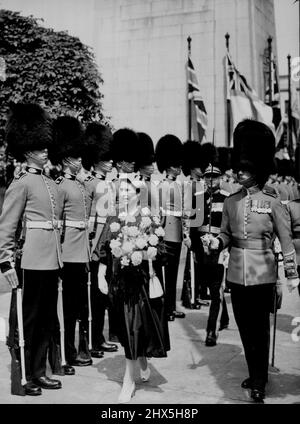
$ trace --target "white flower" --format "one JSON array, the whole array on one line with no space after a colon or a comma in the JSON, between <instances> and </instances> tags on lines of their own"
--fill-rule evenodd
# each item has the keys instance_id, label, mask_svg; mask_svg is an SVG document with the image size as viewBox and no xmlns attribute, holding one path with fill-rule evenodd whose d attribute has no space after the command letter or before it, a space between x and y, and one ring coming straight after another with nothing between
<instances>
[{"instance_id":1,"label":"white flower","mask_svg":"<svg viewBox=\"0 0 300 424\"><path fill-rule=\"evenodd\" d=\"M122 256L122 252L123 253L121 248L119 247L116 247L112 248L112 253L115 257L120 258Z\"/></svg>"},{"instance_id":2,"label":"white flower","mask_svg":"<svg viewBox=\"0 0 300 424\"><path fill-rule=\"evenodd\" d=\"M141 215L147 217L145 216L150 216L151 214L151 212L149 208L147 207L145 207L141 209Z\"/></svg>"},{"instance_id":3,"label":"white flower","mask_svg":"<svg viewBox=\"0 0 300 424\"><path fill-rule=\"evenodd\" d=\"M128 231L129 227L125 225L122 229L123 230L121 230L124 235L127 235L128 233Z\"/></svg>"},{"instance_id":4,"label":"white flower","mask_svg":"<svg viewBox=\"0 0 300 424\"><path fill-rule=\"evenodd\" d=\"M121 212L119 215L119 219L122 221L125 221L127 214L125 212Z\"/></svg>"},{"instance_id":5,"label":"white flower","mask_svg":"<svg viewBox=\"0 0 300 424\"><path fill-rule=\"evenodd\" d=\"M122 266L128 266L130 262L128 258L125 256L123 257L122 258L120 262Z\"/></svg>"},{"instance_id":6,"label":"white flower","mask_svg":"<svg viewBox=\"0 0 300 424\"><path fill-rule=\"evenodd\" d=\"M149 238L148 240L150 245L155 246L157 245L159 241L158 237L154 234L152 234Z\"/></svg>"},{"instance_id":7,"label":"white flower","mask_svg":"<svg viewBox=\"0 0 300 424\"><path fill-rule=\"evenodd\" d=\"M160 225L160 218L158 216L154 216L153 218L153 222L157 225Z\"/></svg>"},{"instance_id":8,"label":"white flower","mask_svg":"<svg viewBox=\"0 0 300 424\"><path fill-rule=\"evenodd\" d=\"M156 257L157 253L157 249L154 247L148 247L147 251L147 255L149 259L154 259Z\"/></svg>"},{"instance_id":9,"label":"white flower","mask_svg":"<svg viewBox=\"0 0 300 424\"><path fill-rule=\"evenodd\" d=\"M142 217L140 226L141 228L145 228L149 227L152 223L151 218L147 217Z\"/></svg>"},{"instance_id":10,"label":"white flower","mask_svg":"<svg viewBox=\"0 0 300 424\"><path fill-rule=\"evenodd\" d=\"M131 253L133 251L134 247L133 243L129 241L125 241L122 246L122 249L124 253Z\"/></svg>"},{"instance_id":11,"label":"white flower","mask_svg":"<svg viewBox=\"0 0 300 424\"><path fill-rule=\"evenodd\" d=\"M125 219L125 222L128 223L132 223L136 222L136 218L132 215L127 215Z\"/></svg>"},{"instance_id":12,"label":"white flower","mask_svg":"<svg viewBox=\"0 0 300 424\"><path fill-rule=\"evenodd\" d=\"M137 237L139 234L138 228L135 226L130 226L132 227L128 227L128 231L127 232L128 236L133 237Z\"/></svg>"},{"instance_id":13,"label":"white flower","mask_svg":"<svg viewBox=\"0 0 300 424\"><path fill-rule=\"evenodd\" d=\"M165 234L165 232L163 228L161 227L159 227L154 231L157 236L159 237L163 237Z\"/></svg>"},{"instance_id":14,"label":"white flower","mask_svg":"<svg viewBox=\"0 0 300 424\"><path fill-rule=\"evenodd\" d=\"M110 243L110 248L112 249L118 247L122 246L121 245L121 242L120 241L116 239L112 239Z\"/></svg>"},{"instance_id":15,"label":"white flower","mask_svg":"<svg viewBox=\"0 0 300 424\"><path fill-rule=\"evenodd\" d=\"M112 222L114 223L110 224L110 228L111 232L116 232L120 230L120 224L116 222Z\"/></svg>"},{"instance_id":16,"label":"white flower","mask_svg":"<svg viewBox=\"0 0 300 424\"><path fill-rule=\"evenodd\" d=\"M131 260L134 266L136 266L142 263L143 255L142 257L142 252L137 251L135 252L131 255Z\"/></svg>"},{"instance_id":17,"label":"white flower","mask_svg":"<svg viewBox=\"0 0 300 424\"><path fill-rule=\"evenodd\" d=\"M136 245L139 249L143 249L147 244L146 240L144 238L140 237L139 236L136 240L135 245L136 243Z\"/></svg>"}]
</instances>

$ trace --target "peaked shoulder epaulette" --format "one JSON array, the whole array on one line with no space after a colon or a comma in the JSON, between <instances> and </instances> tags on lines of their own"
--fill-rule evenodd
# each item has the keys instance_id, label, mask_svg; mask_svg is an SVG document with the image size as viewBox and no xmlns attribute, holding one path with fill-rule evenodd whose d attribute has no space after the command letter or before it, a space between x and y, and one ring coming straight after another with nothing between
<instances>
[{"instance_id":1,"label":"peaked shoulder epaulette","mask_svg":"<svg viewBox=\"0 0 300 424\"><path fill-rule=\"evenodd\" d=\"M94 176L90 175L89 175L84 179L84 182L89 182L94 180L96 178Z\"/></svg>"},{"instance_id":2,"label":"peaked shoulder epaulette","mask_svg":"<svg viewBox=\"0 0 300 424\"><path fill-rule=\"evenodd\" d=\"M230 193L227 191L223 189L220 190L220 194L221 194L227 197L230 196Z\"/></svg>"},{"instance_id":3,"label":"peaked shoulder epaulette","mask_svg":"<svg viewBox=\"0 0 300 424\"><path fill-rule=\"evenodd\" d=\"M64 176L59 176L55 181L55 182L57 185L61 184L64 178L62 177Z\"/></svg>"},{"instance_id":4,"label":"peaked shoulder epaulette","mask_svg":"<svg viewBox=\"0 0 300 424\"><path fill-rule=\"evenodd\" d=\"M21 170L16 176L15 174L14 180L18 180L22 179L26 174L27 176L27 171L23 170Z\"/></svg>"},{"instance_id":5,"label":"peaked shoulder epaulette","mask_svg":"<svg viewBox=\"0 0 300 424\"><path fill-rule=\"evenodd\" d=\"M278 191L274 188L268 185L265 185L262 190L264 194L271 196L278 199L279 195Z\"/></svg>"}]
</instances>

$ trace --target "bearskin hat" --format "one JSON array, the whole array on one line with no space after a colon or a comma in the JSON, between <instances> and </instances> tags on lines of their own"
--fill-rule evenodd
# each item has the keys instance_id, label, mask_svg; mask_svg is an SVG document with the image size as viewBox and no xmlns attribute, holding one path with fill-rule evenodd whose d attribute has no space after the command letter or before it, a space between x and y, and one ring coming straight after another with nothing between
<instances>
[{"instance_id":1,"label":"bearskin hat","mask_svg":"<svg viewBox=\"0 0 300 424\"><path fill-rule=\"evenodd\" d=\"M218 161L218 154L217 149L212 143L208 142L205 143L201 145L202 149L202 169L206 169L209 165L210 164L216 164Z\"/></svg>"},{"instance_id":2,"label":"bearskin hat","mask_svg":"<svg viewBox=\"0 0 300 424\"><path fill-rule=\"evenodd\" d=\"M83 128L80 122L77 118L70 116L62 116L55 119L53 123L53 132L54 142L52 147L49 153L49 158L53 164L57 164L61 163L64 158L71 157L77 158L82 156L84 152L84 133Z\"/></svg>"},{"instance_id":3,"label":"bearskin hat","mask_svg":"<svg viewBox=\"0 0 300 424\"><path fill-rule=\"evenodd\" d=\"M232 149L228 147L218 147L217 150L217 155L218 161L217 159L217 164L222 173L223 174L228 170L232 169Z\"/></svg>"},{"instance_id":4,"label":"bearskin hat","mask_svg":"<svg viewBox=\"0 0 300 424\"><path fill-rule=\"evenodd\" d=\"M240 122L235 128L233 136L234 147L233 151L234 163L234 170L237 171L241 169L246 170L254 174L259 185L263 186L274 169L275 139L273 132L268 126L263 123L251 119L247 119Z\"/></svg>"},{"instance_id":5,"label":"bearskin hat","mask_svg":"<svg viewBox=\"0 0 300 424\"><path fill-rule=\"evenodd\" d=\"M154 162L155 162L155 154L153 141L149 135L143 132L138 132L138 148L137 152L136 169L137 170L145 166L150 165Z\"/></svg>"},{"instance_id":6,"label":"bearskin hat","mask_svg":"<svg viewBox=\"0 0 300 424\"><path fill-rule=\"evenodd\" d=\"M168 134L159 139L157 143L155 151L155 155L158 169L161 173L171 167L178 167L182 165L183 161L183 145L179 138L174 135Z\"/></svg>"},{"instance_id":7,"label":"bearskin hat","mask_svg":"<svg viewBox=\"0 0 300 424\"><path fill-rule=\"evenodd\" d=\"M82 157L83 163L83 167L88 170L94 165L102 161L112 160L112 133L109 127L98 122L93 122L88 124L85 131L84 138L85 149Z\"/></svg>"},{"instance_id":8,"label":"bearskin hat","mask_svg":"<svg viewBox=\"0 0 300 424\"><path fill-rule=\"evenodd\" d=\"M31 151L38 150L42 150L50 147L53 141L52 125L52 121L48 113L39 105L35 103L12 103L10 106L10 110L5 130L5 138L7 145L7 153L19 161L23 162L25 159L25 153Z\"/></svg>"},{"instance_id":9,"label":"bearskin hat","mask_svg":"<svg viewBox=\"0 0 300 424\"><path fill-rule=\"evenodd\" d=\"M202 150L201 146L199 142L195 141L187 140L183 145L183 172L185 176L186 176L190 175L191 171L191 169L195 168L199 168L202 170L203 163L201 162L203 161L202 156Z\"/></svg>"},{"instance_id":10,"label":"bearskin hat","mask_svg":"<svg viewBox=\"0 0 300 424\"><path fill-rule=\"evenodd\" d=\"M137 158L138 142L139 142L137 133L131 129L127 128L122 128L118 130L113 134L112 147L112 157L115 163L123 161L128 162L136 162Z\"/></svg>"}]
</instances>

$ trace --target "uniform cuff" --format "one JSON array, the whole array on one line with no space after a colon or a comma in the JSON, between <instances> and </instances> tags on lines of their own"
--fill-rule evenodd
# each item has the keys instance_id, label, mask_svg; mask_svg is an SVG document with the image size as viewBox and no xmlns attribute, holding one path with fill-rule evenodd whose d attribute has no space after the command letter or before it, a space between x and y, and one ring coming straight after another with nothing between
<instances>
[{"instance_id":1,"label":"uniform cuff","mask_svg":"<svg viewBox=\"0 0 300 424\"><path fill-rule=\"evenodd\" d=\"M11 263L12 262L6 261L4 263L3 261L0 265L0 269L2 273L4 273L12 269L13 269L13 267Z\"/></svg>"}]
</instances>

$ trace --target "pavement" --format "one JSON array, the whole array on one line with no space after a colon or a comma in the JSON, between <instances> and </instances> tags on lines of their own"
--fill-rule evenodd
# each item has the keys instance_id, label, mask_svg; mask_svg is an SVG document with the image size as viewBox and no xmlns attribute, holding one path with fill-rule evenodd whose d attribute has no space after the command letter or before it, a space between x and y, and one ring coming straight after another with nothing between
<instances>
[{"instance_id":1,"label":"pavement","mask_svg":"<svg viewBox=\"0 0 300 424\"><path fill-rule=\"evenodd\" d=\"M249 391L241 389L240 384L248 375L241 342L231 307L230 294L226 294L226 298L230 320L229 328L220 332L217 347L206 347L204 342L206 335L205 331L209 307L203 307L199 310L184 309L178 300L178 308L186 313L186 319L177 319L169 324L171 348L167 358L153 358L149 360L151 375L149 382L143 383L136 371L136 392L129 405L146 404L168 404L172 405L189 404L203 405L232 404L252 404ZM35 397L25 396L11 396L10 391L10 355L4 340L9 329L7 323L10 299L10 290L1 275L0 283L0 404L16 405L61 404L86 404L109 405L116 404L122 381L124 369L124 355L120 344L118 352L108 353L101 359L93 359L93 365L88 367L76 367L76 375L59 377L63 386L61 390L43 390L42 396ZM297 289L290 294L284 285L283 290L283 304L277 315L276 345L274 367L270 366L270 377L266 392L265 404L300 404L300 299ZM182 260L178 280L178 299L180 298L183 266ZM105 333L107 333L107 319L106 321ZM252 310L255 314L255 304Z\"/></svg>"}]
</instances>

